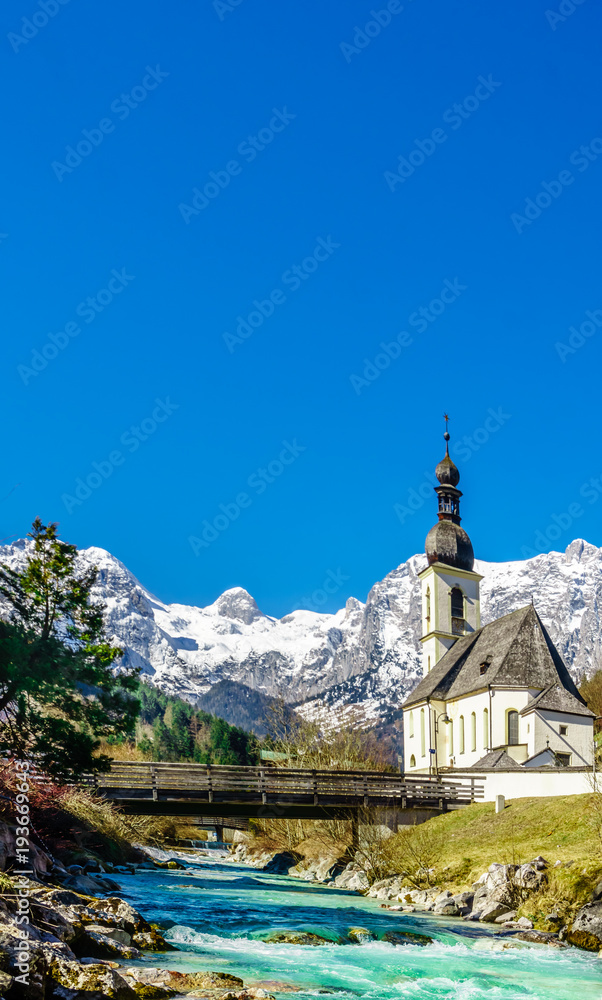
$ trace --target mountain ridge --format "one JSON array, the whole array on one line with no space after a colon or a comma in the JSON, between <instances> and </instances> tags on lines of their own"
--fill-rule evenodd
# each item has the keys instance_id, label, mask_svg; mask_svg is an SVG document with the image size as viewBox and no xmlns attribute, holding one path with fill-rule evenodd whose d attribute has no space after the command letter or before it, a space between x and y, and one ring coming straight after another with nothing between
<instances>
[{"instance_id":1,"label":"mountain ridge","mask_svg":"<svg viewBox=\"0 0 602 1000\"><path fill-rule=\"evenodd\" d=\"M425 555L413 555L372 586L365 603L351 596L334 614L298 609L278 619L264 614L244 587L231 587L205 608L175 603L166 604L144 587L120 560L104 550L93 546L77 553L83 567L98 566L94 595L107 605L107 632L125 650L121 665L139 667L148 680L165 692L208 704L220 715L220 691L234 712L233 683L251 706L278 697L308 713L325 707L334 712L349 704L360 705L367 720L393 725L400 716L400 706L421 677L420 654L420 570L427 564ZM476 562L475 567L484 576L481 585L482 624L533 602L576 681L602 666L600 611L602 604L602 550L578 538L562 552L549 552L530 559L501 563ZM24 562L28 541L21 540L0 548L0 560L16 567ZM262 697L249 700L248 688Z\"/></svg>"}]
</instances>

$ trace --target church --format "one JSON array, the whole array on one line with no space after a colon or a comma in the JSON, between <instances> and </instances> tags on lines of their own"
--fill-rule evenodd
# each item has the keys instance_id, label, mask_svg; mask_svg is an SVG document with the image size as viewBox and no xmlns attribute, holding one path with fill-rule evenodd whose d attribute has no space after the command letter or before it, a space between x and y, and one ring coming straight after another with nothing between
<instances>
[{"instance_id":1,"label":"church","mask_svg":"<svg viewBox=\"0 0 602 1000\"><path fill-rule=\"evenodd\" d=\"M449 455L449 432L445 429L446 453L436 469L439 520L426 536L427 565L419 575L422 591L422 679L403 705L405 772L409 775L461 772L511 772L513 788L521 772L534 778L545 770L562 768L565 772L562 784L566 790L567 769L589 770L593 761L593 712L588 709L532 603L482 627L480 619L480 581L484 578L475 571L473 547L460 519L459 471Z\"/></svg>"}]
</instances>

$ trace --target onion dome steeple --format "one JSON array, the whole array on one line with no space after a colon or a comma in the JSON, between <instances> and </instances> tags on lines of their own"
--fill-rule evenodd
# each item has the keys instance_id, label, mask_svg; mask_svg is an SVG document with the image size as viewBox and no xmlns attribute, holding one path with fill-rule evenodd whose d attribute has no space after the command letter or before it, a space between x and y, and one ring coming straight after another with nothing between
<instances>
[{"instance_id":1,"label":"onion dome steeple","mask_svg":"<svg viewBox=\"0 0 602 1000\"><path fill-rule=\"evenodd\" d=\"M460 477L459 471L449 455L449 443L450 437L447 427L449 417L445 413L446 429L443 437L446 442L446 454L436 467L436 475L440 485L433 487L438 496L438 522L430 531L426 540L426 552L429 564L440 563L469 571L473 571L474 561L474 553L470 539L464 529L460 527L460 498L462 494L457 487Z\"/></svg>"}]
</instances>

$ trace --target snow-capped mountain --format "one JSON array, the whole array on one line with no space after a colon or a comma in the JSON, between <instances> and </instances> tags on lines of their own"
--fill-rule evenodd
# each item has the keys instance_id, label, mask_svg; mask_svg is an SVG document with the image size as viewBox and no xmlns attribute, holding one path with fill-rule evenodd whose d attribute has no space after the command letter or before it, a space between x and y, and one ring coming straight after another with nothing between
<instances>
[{"instance_id":1,"label":"snow-capped mountain","mask_svg":"<svg viewBox=\"0 0 602 1000\"><path fill-rule=\"evenodd\" d=\"M80 560L99 569L95 593L107 606L108 633L125 651L122 664L141 667L152 683L165 691L195 701L220 682L226 682L231 699L233 683L304 706L302 712L320 704L338 708L348 704L360 704L367 716L393 722L403 701L420 677L420 586L417 576L427 557L415 555L373 586L365 604L352 597L333 615L298 609L279 620L264 614L244 588L229 589L207 608L163 603L146 590L121 562L101 548L81 550ZM563 553L553 552L520 562L475 564L484 577L481 586L483 624L535 600L537 610L576 680L602 666L600 615L602 604L602 549L576 539ZM27 543L22 540L0 548L0 561L16 566L24 560Z\"/></svg>"}]
</instances>

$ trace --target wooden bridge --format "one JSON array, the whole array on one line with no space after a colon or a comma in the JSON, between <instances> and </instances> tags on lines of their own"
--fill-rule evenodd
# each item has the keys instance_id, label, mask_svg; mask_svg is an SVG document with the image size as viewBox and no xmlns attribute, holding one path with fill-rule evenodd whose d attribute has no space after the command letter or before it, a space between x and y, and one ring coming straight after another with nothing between
<instances>
[{"instance_id":1,"label":"wooden bridge","mask_svg":"<svg viewBox=\"0 0 602 1000\"><path fill-rule=\"evenodd\" d=\"M319 819L358 816L361 810L378 808L397 812L412 809L445 811L466 805L484 797L483 783L476 778L465 778L460 782L428 776L407 777L403 774L368 771L316 770L259 766L252 767L179 763L130 762L114 761L110 772L87 777L87 784L96 788L100 794L121 804L125 812L151 815L265 818L296 818Z\"/></svg>"}]
</instances>

